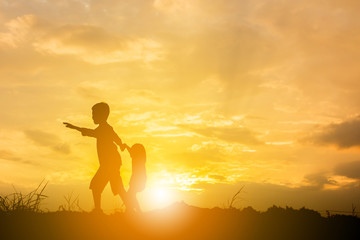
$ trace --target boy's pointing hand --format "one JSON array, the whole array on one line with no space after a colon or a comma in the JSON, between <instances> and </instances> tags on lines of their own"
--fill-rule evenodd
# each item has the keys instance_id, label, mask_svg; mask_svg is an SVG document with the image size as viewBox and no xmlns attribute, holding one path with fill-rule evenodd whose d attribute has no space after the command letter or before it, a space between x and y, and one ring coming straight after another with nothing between
<instances>
[{"instance_id":1,"label":"boy's pointing hand","mask_svg":"<svg viewBox=\"0 0 360 240\"><path fill-rule=\"evenodd\" d=\"M73 129L75 128L75 126L67 122L63 122L63 123L65 126L66 127Z\"/></svg>"}]
</instances>

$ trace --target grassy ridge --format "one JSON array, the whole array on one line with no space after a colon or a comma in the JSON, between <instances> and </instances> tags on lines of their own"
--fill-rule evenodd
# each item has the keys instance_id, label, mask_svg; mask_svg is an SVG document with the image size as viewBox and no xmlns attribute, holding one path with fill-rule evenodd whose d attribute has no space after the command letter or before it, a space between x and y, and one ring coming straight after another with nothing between
<instances>
[{"instance_id":1,"label":"grassy ridge","mask_svg":"<svg viewBox=\"0 0 360 240\"><path fill-rule=\"evenodd\" d=\"M111 239L169 239L173 240L194 239L224 239L283 240L342 239L360 239L360 220L357 216L335 215L324 217L315 211L303 208L297 210L292 208L271 207L265 212L258 212L250 207L240 210L231 206L242 189L236 194L230 203L228 208L219 208L207 209L190 206L183 203L177 203L164 209L138 214L117 213L109 215L89 213L82 211L78 203L78 199L71 196L65 197L66 204L59 207L59 212L43 212L40 208L41 201L47 197L43 194L46 184L41 183L36 189L28 194L23 194L18 192L5 196L0 197L0 239L9 240L13 239L80 240Z\"/></svg>"},{"instance_id":2,"label":"grassy ridge","mask_svg":"<svg viewBox=\"0 0 360 240\"><path fill-rule=\"evenodd\" d=\"M258 212L249 207L242 210L234 209L222 209L218 208L206 209L189 206L183 203L178 203L164 209L136 215L121 213L110 215L104 215L66 211L42 213L30 212L15 212L11 214L0 213L0 226L1 239L96 239L262 239L308 239L360 239L360 219L354 216L336 215L328 217L322 217L318 212L304 208L297 210L290 208L271 207L265 212Z\"/></svg>"}]
</instances>

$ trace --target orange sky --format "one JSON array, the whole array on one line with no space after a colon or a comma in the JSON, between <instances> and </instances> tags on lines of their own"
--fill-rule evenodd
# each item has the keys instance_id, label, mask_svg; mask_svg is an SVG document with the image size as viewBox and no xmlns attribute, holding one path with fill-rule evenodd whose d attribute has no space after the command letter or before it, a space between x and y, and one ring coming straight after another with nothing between
<instances>
[{"instance_id":1,"label":"orange sky","mask_svg":"<svg viewBox=\"0 0 360 240\"><path fill-rule=\"evenodd\" d=\"M63 121L90 128L96 128L91 119L91 106L100 101L109 103L111 110L109 122L125 143L132 144L138 142L145 144L148 156L148 189L140 195L142 204L147 210L181 200L202 207L223 206L241 186L245 186L238 207L251 206L261 210L273 205L343 210L351 210L351 203L360 205L360 99L359 88L360 32L359 1L330 0L326 1L232 0L223 1L189 0L137 0L131 1L99 0L0 0L0 100L0 193L12 192L12 185L24 191L32 189L44 179L50 181L46 191L49 197L44 208L57 209L67 194L79 195L80 203L85 209L92 209L92 200L88 185L98 166L94 139L86 138L62 125ZM120 200L112 197L108 186L105 192L104 209L113 209L120 206ZM122 173L126 186L131 173L130 156L124 151Z\"/></svg>"}]
</instances>

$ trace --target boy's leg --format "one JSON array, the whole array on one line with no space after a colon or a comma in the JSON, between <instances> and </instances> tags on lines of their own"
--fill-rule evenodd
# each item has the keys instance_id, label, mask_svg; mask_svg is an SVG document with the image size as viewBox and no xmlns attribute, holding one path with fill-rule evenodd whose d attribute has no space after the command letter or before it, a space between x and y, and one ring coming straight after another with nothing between
<instances>
[{"instance_id":1,"label":"boy's leg","mask_svg":"<svg viewBox=\"0 0 360 240\"><path fill-rule=\"evenodd\" d=\"M125 190L121 176L120 176L118 180L118 193L120 197L124 202L125 198L126 200L127 194Z\"/></svg>"},{"instance_id":2,"label":"boy's leg","mask_svg":"<svg viewBox=\"0 0 360 240\"><path fill-rule=\"evenodd\" d=\"M121 176L120 177L119 181L118 179L119 184L118 189L118 194L123 202L126 208L129 208L129 202L128 195L124 187Z\"/></svg>"},{"instance_id":3,"label":"boy's leg","mask_svg":"<svg viewBox=\"0 0 360 240\"><path fill-rule=\"evenodd\" d=\"M128 208L128 196L126 191L124 187L122 179L120 175L120 171L118 170L117 170L113 172L111 177L110 178L110 183L112 191L114 195L119 195L124 204L125 204L126 208Z\"/></svg>"},{"instance_id":4,"label":"boy's leg","mask_svg":"<svg viewBox=\"0 0 360 240\"><path fill-rule=\"evenodd\" d=\"M106 173L106 169L100 167L96 173L91 181L90 185L90 189L92 190L93 197L95 209L93 210L97 211L100 210L101 212L101 195L106 185L109 180Z\"/></svg>"},{"instance_id":5,"label":"boy's leg","mask_svg":"<svg viewBox=\"0 0 360 240\"><path fill-rule=\"evenodd\" d=\"M96 190L92 189L93 198L96 212L97 210L101 210L101 192L100 192Z\"/></svg>"}]
</instances>

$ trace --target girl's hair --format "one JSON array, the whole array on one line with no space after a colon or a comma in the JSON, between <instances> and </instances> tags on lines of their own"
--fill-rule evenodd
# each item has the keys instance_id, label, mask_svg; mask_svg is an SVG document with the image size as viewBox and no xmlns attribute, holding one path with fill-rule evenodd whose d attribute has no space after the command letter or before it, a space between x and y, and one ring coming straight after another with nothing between
<instances>
[{"instance_id":1,"label":"girl's hair","mask_svg":"<svg viewBox=\"0 0 360 240\"><path fill-rule=\"evenodd\" d=\"M146 152L144 146L141 144L137 143L132 146L130 152L131 150L131 156L134 158L142 158L146 159Z\"/></svg>"}]
</instances>

